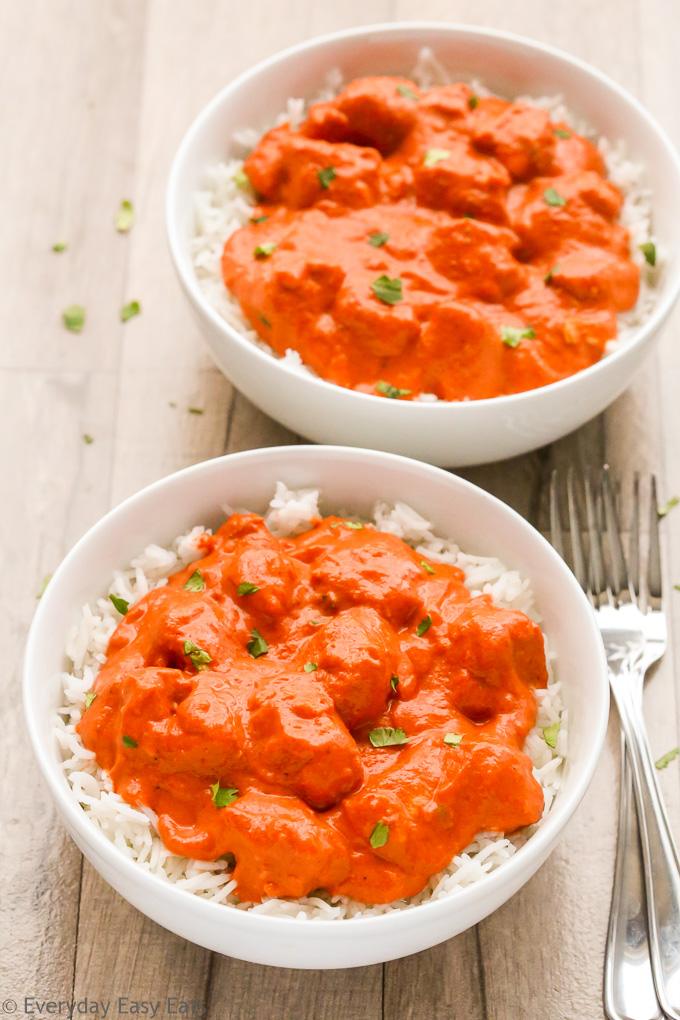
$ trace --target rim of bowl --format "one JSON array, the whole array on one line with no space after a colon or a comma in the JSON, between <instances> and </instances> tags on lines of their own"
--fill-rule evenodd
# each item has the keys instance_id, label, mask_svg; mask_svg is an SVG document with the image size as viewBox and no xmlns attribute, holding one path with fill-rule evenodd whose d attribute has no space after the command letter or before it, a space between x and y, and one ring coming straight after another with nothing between
<instances>
[{"instance_id":1,"label":"rim of bowl","mask_svg":"<svg viewBox=\"0 0 680 1020\"><path fill-rule=\"evenodd\" d=\"M60 813L88 845L92 844L114 872L121 872L132 885L145 887L156 896L180 909L215 912L214 917L240 924L289 926L291 935L301 930L297 919L231 908L224 914L225 904L212 902L184 890L145 870L118 850L89 820L60 771L29 695L30 676L37 672L34 660L44 620L49 617L51 603L57 598L60 579L91 542L98 540L115 518L177 480L192 484L202 472L208 473L226 462L275 458L285 467L287 462L302 457L312 461L347 457L360 461L387 462L401 468L405 475L436 477L440 482L464 493L481 493L531 536L533 542L552 558L564 588L570 589L586 611L583 615L584 632L589 630L600 661L600 712L595 739L587 752L582 771L571 792L562 795L539 828L515 854L480 881L446 896L381 915L335 919L312 919L313 927L346 926L349 922L378 928L410 923L409 917L426 920L427 916L465 906L502 885L524 869L524 862L531 856L534 860L549 849L570 820L589 786L599 759L606 734L609 712L609 691L604 650L595 619L585 595L572 572L542 534L503 501L470 482L434 466L395 454L340 446L302 446L266 448L229 454L193 465L171 474L138 491L110 510L83 535L60 563L36 611L28 634L23 665L23 707L25 724L36 760L53 799L61 809Z\"/></svg>"},{"instance_id":2,"label":"rim of bowl","mask_svg":"<svg viewBox=\"0 0 680 1020\"><path fill-rule=\"evenodd\" d=\"M261 72L297 54L302 54L336 40L358 38L377 33L400 35L426 30L461 36L493 38L549 55L557 62L577 68L614 93L644 121L664 148L675 173L680 189L680 156L667 133L642 103L613 79L589 63L558 48L518 34L495 29L432 21L410 21L398 23L386 22L328 33L286 48L261 61L241 74L216 94L191 123L174 156L167 184L165 205L166 231L172 259L181 283L194 302L220 332L247 349L262 363L273 362L287 375L334 393L341 391L353 398L385 404L384 398L344 387L307 372L301 373L287 365L283 359L261 349L228 323L209 302L201 290L192 267L185 273L182 257L187 245L176 223L181 200L177 185L181 167L204 123L229 97L230 93L249 81L255 81ZM665 295L657 301L645 322L631 330L631 336L623 345L594 364L571 375L533 390L470 401L397 401L399 406L410 409L405 414L433 413L444 414L452 408L489 406L507 408L522 401L537 399L547 391L554 393L576 385L581 378L594 376L604 370L607 363L619 360L628 350L644 341L665 319L680 294L680 260L679 256Z\"/></svg>"}]
</instances>

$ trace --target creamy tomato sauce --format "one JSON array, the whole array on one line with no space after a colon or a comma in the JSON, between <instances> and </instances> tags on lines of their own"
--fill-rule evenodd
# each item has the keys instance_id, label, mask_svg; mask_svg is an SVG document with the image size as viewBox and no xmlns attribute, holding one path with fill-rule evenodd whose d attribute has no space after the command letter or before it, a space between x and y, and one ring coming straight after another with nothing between
<instances>
[{"instance_id":1,"label":"creamy tomato sauce","mask_svg":"<svg viewBox=\"0 0 680 1020\"><path fill-rule=\"evenodd\" d=\"M256 514L234 514L213 537L204 536L205 556L131 606L113 635L77 732L127 802L153 808L164 845L176 854L206 860L233 854L238 897L251 902L270 896L301 897L318 888L370 903L383 903L415 894L481 831L510 832L540 819L545 801L522 745L537 716L534 689L548 683L541 630L523 613L494 607L488 596L471 597L459 569L425 559L398 537L336 518L317 519L311 530L293 539L275 539Z\"/></svg>"},{"instance_id":2,"label":"creamy tomato sauce","mask_svg":"<svg viewBox=\"0 0 680 1020\"><path fill-rule=\"evenodd\" d=\"M623 195L606 177L602 157L591 143L529 104L475 96L469 86L458 84L422 91L409 80L387 76L354 80L335 100L314 105L297 131L284 124L265 134L243 167L260 200L249 223L226 241L222 261L223 280L257 334L280 354L291 348L322 378L364 392L407 400L425 392L447 400L479 399L528 390L562 379L600 360L607 342L617 336L617 313L633 308L639 292L639 270L629 257L629 233L618 221Z\"/></svg>"}]
</instances>

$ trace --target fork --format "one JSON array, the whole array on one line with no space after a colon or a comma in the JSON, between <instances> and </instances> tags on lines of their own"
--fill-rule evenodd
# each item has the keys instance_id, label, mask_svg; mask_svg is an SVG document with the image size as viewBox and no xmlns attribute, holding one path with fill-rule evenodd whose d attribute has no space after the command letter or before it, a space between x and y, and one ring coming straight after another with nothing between
<instances>
[{"instance_id":1,"label":"fork","mask_svg":"<svg viewBox=\"0 0 680 1020\"><path fill-rule=\"evenodd\" d=\"M592 604L606 649L610 686L616 702L625 739L618 834L624 841L618 850L605 964L605 1008L611 1020L656 1020L663 1013L674 1020L680 1020L680 863L657 782L642 713L642 691L645 673L662 655L666 646L666 626L663 614L656 487L656 478L651 478L650 541L645 587L640 584L639 551L639 481L636 476L633 489L633 521L628 568L625 559L609 469L605 466L595 487L587 472L583 479L589 552L586 562L573 470L567 476L567 500L573 571ZM552 477L550 504L551 538L556 551L564 557L557 472ZM633 781L644 870L644 892L636 855L638 843L627 776L631 773ZM644 913L645 896L653 987L649 979L645 946Z\"/></svg>"}]
</instances>

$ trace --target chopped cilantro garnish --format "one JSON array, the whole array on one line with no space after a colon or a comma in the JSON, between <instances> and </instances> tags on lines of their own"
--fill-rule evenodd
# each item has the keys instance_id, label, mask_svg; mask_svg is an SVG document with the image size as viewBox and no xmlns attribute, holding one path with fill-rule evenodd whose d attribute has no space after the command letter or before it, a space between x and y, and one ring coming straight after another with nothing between
<instances>
[{"instance_id":1,"label":"chopped cilantro garnish","mask_svg":"<svg viewBox=\"0 0 680 1020\"><path fill-rule=\"evenodd\" d=\"M412 391L409 389L399 389L384 381L378 381L375 386L376 390L391 399L398 399L410 395Z\"/></svg>"},{"instance_id":2,"label":"chopped cilantro garnish","mask_svg":"<svg viewBox=\"0 0 680 1020\"><path fill-rule=\"evenodd\" d=\"M453 733L446 733L444 737L444 743L450 746L456 747L461 743L462 739L462 735L457 734Z\"/></svg>"},{"instance_id":3,"label":"chopped cilantro garnish","mask_svg":"<svg viewBox=\"0 0 680 1020\"><path fill-rule=\"evenodd\" d=\"M372 233L369 237L369 244L374 247L380 247L384 245L389 239L389 233L377 231Z\"/></svg>"},{"instance_id":4,"label":"chopped cilantro garnish","mask_svg":"<svg viewBox=\"0 0 680 1020\"><path fill-rule=\"evenodd\" d=\"M680 497L674 496L665 503L657 508L657 514L659 518L664 518L680 501Z\"/></svg>"},{"instance_id":5,"label":"chopped cilantro garnish","mask_svg":"<svg viewBox=\"0 0 680 1020\"><path fill-rule=\"evenodd\" d=\"M558 193L553 187L548 187L543 193L545 201L549 206L558 207L562 207L566 205L566 198Z\"/></svg>"},{"instance_id":6,"label":"chopped cilantro garnish","mask_svg":"<svg viewBox=\"0 0 680 1020\"><path fill-rule=\"evenodd\" d=\"M370 836L369 841L372 848L375 849L385 846L389 837L389 826L382 821L379 821L374 828Z\"/></svg>"},{"instance_id":7,"label":"chopped cilantro garnish","mask_svg":"<svg viewBox=\"0 0 680 1020\"><path fill-rule=\"evenodd\" d=\"M447 150L435 148L426 150L423 160L423 164L428 167L430 167L450 157L451 153Z\"/></svg>"},{"instance_id":8,"label":"chopped cilantro garnish","mask_svg":"<svg viewBox=\"0 0 680 1020\"><path fill-rule=\"evenodd\" d=\"M109 598L112 603L114 607L121 615L125 615L128 611L129 607L129 602L113 594L109 594Z\"/></svg>"},{"instance_id":9,"label":"chopped cilantro garnish","mask_svg":"<svg viewBox=\"0 0 680 1020\"><path fill-rule=\"evenodd\" d=\"M124 747L129 748L135 748L139 745L135 740L128 735L124 734L122 737L122 743Z\"/></svg>"},{"instance_id":10,"label":"chopped cilantro garnish","mask_svg":"<svg viewBox=\"0 0 680 1020\"><path fill-rule=\"evenodd\" d=\"M535 338L535 331L530 327L522 327L501 326L501 339L508 347L515 348L518 346L523 338Z\"/></svg>"},{"instance_id":11,"label":"chopped cilantro garnish","mask_svg":"<svg viewBox=\"0 0 680 1020\"><path fill-rule=\"evenodd\" d=\"M259 633L257 629L253 629L251 633L251 639L247 644L247 650L253 658L257 658L267 653L268 651L268 646L265 640Z\"/></svg>"},{"instance_id":12,"label":"chopped cilantro garnish","mask_svg":"<svg viewBox=\"0 0 680 1020\"><path fill-rule=\"evenodd\" d=\"M244 596L248 595L253 594L260 590L260 586L250 582L240 582L237 588L237 592L238 596Z\"/></svg>"},{"instance_id":13,"label":"chopped cilantro garnish","mask_svg":"<svg viewBox=\"0 0 680 1020\"><path fill-rule=\"evenodd\" d=\"M390 278L384 274L371 283L371 288L376 297L384 303L391 305L398 303L403 299L402 282L399 278Z\"/></svg>"},{"instance_id":14,"label":"chopped cilantro garnish","mask_svg":"<svg viewBox=\"0 0 680 1020\"><path fill-rule=\"evenodd\" d=\"M256 246L254 250L254 256L259 259L265 259L271 256L277 247L276 243L271 242Z\"/></svg>"},{"instance_id":15,"label":"chopped cilantro garnish","mask_svg":"<svg viewBox=\"0 0 680 1020\"><path fill-rule=\"evenodd\" d=\"M416 633L419 637L426 633L432 624L432 620L429 614L423 618L416 629Z\"/></svg>"},{"instance_id":16,"label":"chopped cilantro garnish","mask_svg":"<svg viewBox=\"0 0 680 1020\"><path fill-rule=\"evenodd\" d=\"M374 748L396 745L403 745L408 743L408 738L402 728L389 728L387 727L374 729L369 732L369 739Z\"/></svg>"},{"instance_id":17,"label":"chopped cilantro garnish","mask_svg":"<svg viewBox=\"0 0 680 1020\"><path fill-rule=\"evenodd\" d=\"M185 640L183 646L184 653L191 661L197 671L201 671L213 660L209 653L202 649L190 640Z\"/></svg>"},{"instance_id":18,"label":"chopped cilantro garnish","mask_svg":"<svg viewBox=\"0 0 680 1020\"><path fill-rule=\"evenodd\" d=\"M88 691L85 696L85 711L89 708L98 695L96 691Z\"/></svg>"},{"instance_id":19,"label":"chopped cilantro garnish","mask_svg":"<svg viewBox=\"0 0 680 1020\"><path fill-rule=\"evenodd\" d=\"M645 242L638 246L643 254L646 261L652 267L656 265L656 248L654 242Z\"/></svg>"},{"instance_id":20,"label":"chopped cilantro garnish","mask_svg":"<svg viewBox=\"0 0 680 1020\"><path fill-rule=\"evenodd\" d=\"M221 788L218 781L215 784L211 785L212 798L213 802L217 808L224 808L234 802L239 797L239 791L235 788Z\"/></svg>"},{"instance_id":21,"label":"chopped cilantro garnish","mask_svg":"<svg viewBox=\"0 0 680 1020\"><path fill-rule=\"evenodd\" d=\"M419 97L409 88L401 84L397 85L397 92L402 96L413 101L419 101Z\"/></svg>"},{"instance_id":22,"label":"chopped cilantro garnish","mask_svg":"<svg viewBox=\"0 0 680 1020\"><path fill-rule=\"evenodd\" d=\"M304 671L308 673L312 672L317 670L317 663L313 662L309 662L303 665Z\"/></svg>"},{"instance_id":23,"label":"chopped cilantro garnish","mask_svg":"<svg viewBox=\"0 0 680 1020\"><path fill-rule=\"evenodd\" d=\"M435 569L429 564L425 561L423 561L425 560L421 561L421 565L426 572L431 574L435 574Z\"/></svg>"},{"instance_id":24,"label":"chopped cilantro garnish","mask_svg":"<svg viewBox=\"0 0 680 1020\"><path fill-rule=\"evenodd\" d=\"M331 166L318 171L317 176L322 189L325 190L329 189L330 184L337 176L335 168Z\"/></svg>"},{"instance_id":25,"label":"chopped cilantro garnish","mask_svg":"<svg viewBox=\"0 0 680 1020\"><path fill-rule=\"evenodd\" d=\"M192 592L199 592L205 590L205 582L200 570L197 568L188 579L183 586L183 589Z\"/></svg>"},{"instance_id":26,"label":"chopped cilantro garnish","mask_svg":"<svg viewBox=\"0 0 680 1020\"><path fill-rule=\"evenodd\" d=\"M555 749L560 728L560 723L558 721L543 729L542 733L545 741L548 746Z\"/></svg>"}]
</instances>

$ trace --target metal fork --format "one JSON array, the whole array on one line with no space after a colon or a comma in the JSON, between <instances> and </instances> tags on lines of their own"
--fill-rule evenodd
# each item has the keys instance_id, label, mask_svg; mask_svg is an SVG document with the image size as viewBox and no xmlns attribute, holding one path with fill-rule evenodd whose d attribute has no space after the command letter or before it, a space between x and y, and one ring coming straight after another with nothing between
<instances>
[{"instance_id":1,"label":"metal fork","mask_svg":"<svg viewBox=\"0 0 680 1020\"><path fill-rule=\"evenodd\" d=\"M633 520L628 569L624 555L609 469L605 466L595 486L587 473L583 481L590 555L585 555L573 470L567 477L568 515L574 573L592 603L607 653L610 686L617 704L626 746L623 762L617 860L605 965L605 1008L611 1020L658 1020L660 1004L666 1016L680 1020L680 863L657 782L642 713L642 687L647 669L662 656L666 646L666 627L662 604L656 480L651 478L650 543L645 586L640 584L639 549L639 482L636 477L633 493ZM557 473L553 474L551 489L551 537L556 549L564 558ZM639 825L639 845L631 804L628 775L632 774ZM642 848L644 888L636 856ZM653 986L649 979L647 950L652 964ZM648 948L645 929L645 897L649 937Z\"/></svg>"}]
</instances>

